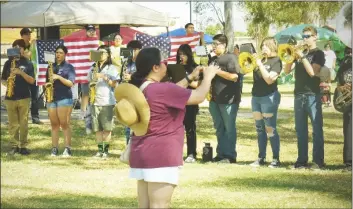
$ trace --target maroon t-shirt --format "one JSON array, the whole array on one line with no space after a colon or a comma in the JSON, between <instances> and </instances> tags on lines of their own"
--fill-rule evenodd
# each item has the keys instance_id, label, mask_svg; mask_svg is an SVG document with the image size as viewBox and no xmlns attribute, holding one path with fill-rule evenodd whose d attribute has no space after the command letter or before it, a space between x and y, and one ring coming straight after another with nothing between
<instances>
[{"instance_id":1,"label":"maroon t-shirt","mask_svg":"<svg viewBox=\"0 0 353 209\"><path fill-rule=\"evenodd\" d=\"M191 90L189 89L183 88L172 83L166 82L162 83L150 83L144 90L144 94L150 107L151 116L147 133L143 136L133 136L131 141L130 164L130 168L154 168L179 166L183 164L183 159L184 129L183 122L186 104L191 94Z\"/></svg>"}]
</instances>

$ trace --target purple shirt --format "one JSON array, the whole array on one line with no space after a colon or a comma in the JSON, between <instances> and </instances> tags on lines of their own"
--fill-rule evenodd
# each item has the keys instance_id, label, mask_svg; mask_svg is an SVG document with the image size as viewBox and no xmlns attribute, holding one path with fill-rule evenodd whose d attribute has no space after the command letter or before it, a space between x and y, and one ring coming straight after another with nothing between
<instances>
[{"instance_id":1,"label":"purple shirt","mask_svg":"<svg viewBox=\"0 0 353 209\"><path fill-rule=\"evenodd\" d=\"M150 107L151 116L147 134L143 136L133 136L131 141L130 166L132 168L149 168L172 167L183 165L183 159L184 129L183 122L186 104L191 94L191 90L189 89L183 88L173 83L165 82L167 83L151 83L145 88L144 93Z\"/></svg>"}]
</instances>

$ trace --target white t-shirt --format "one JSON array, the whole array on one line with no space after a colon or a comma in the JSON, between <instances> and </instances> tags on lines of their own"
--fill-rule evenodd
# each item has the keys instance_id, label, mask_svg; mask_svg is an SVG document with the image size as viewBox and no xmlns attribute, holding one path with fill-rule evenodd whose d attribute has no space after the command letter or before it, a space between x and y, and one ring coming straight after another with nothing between
<instances>
[{"instance_id":1,"label":"white t-shirt","mask_svg":"<svg viewBox=\"0 0 353 209\"><path fill-rule=\"evenodd\" d=\"M336 55L335 55L334 51L330 50L326 51L327 50L324 50L325 58L326 62L325 60L325 66L331 69L332 69L333 65L334 59L336 59Z\"/></svg>"}]
</instances>

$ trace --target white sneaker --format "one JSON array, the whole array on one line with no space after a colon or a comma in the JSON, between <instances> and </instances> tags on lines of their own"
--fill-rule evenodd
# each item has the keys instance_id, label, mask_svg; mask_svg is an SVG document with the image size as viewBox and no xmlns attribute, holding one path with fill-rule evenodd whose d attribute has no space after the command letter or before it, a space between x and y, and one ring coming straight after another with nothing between
<instances>
[{"instance_id":1,"label":"white sneaker","mask_svg":"<svg viewBox=\"0 0 353 209\"><path fill-rule=\"evenodd\" d=\"M95 158L101 158L103 154L104 153L98 152L97 151L96 155L92 156Z\"/></svg>"},{"instance_id":2,"label":"white sneaker","mask_svg":"<svg viewBox=\"0 0 353 209\"><path fill-rule=\"evenodd\" d=\"M92 132L92 130L88 128L86 128L86 135L90 135Z\"/></svg>"},{"instance_id":3,"label":"white sneaker","mask_svg":"<svg viewBox=\"0 0 353 209\"><path fill-rule=\"evenodd\" d=\"M192 163L196 162L196 160L193 155L189 155L185 160L184 162L187 163Z\"/></svg>"},{"instance_id":4,"label":"white sneaker","mask_svg":"<svg viewBox=\"0 0 353 209\"><path fill-rule=\"evenodd\" d=\"M108 153L103 152L105 153L102 154L102 158L105 159L109 158L108 157Z\"/></svg>"}]
</instances>

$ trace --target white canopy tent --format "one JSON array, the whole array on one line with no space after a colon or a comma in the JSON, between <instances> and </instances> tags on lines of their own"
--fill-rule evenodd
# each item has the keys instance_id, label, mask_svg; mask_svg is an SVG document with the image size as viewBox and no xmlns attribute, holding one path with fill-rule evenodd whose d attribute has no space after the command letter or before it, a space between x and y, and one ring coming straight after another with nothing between
<instances>
[{"instance_id":1,"label":"white canopy tent","mask_svg":"<svg viewBox=\"0 0 353 209\"><path fill-rule=\"evenodd\" d=\"M88 24L98 25L103 24L119 24L129 26L142 27L155 26L168 27L169 18L167 14L156 11L131 2L59 2L55 1L49 2L15 2L10 1L4 4L1 4L1 28L31 27L63 26L66 28L76 28L83 25Z\"/></svg>"}]
</instances>

